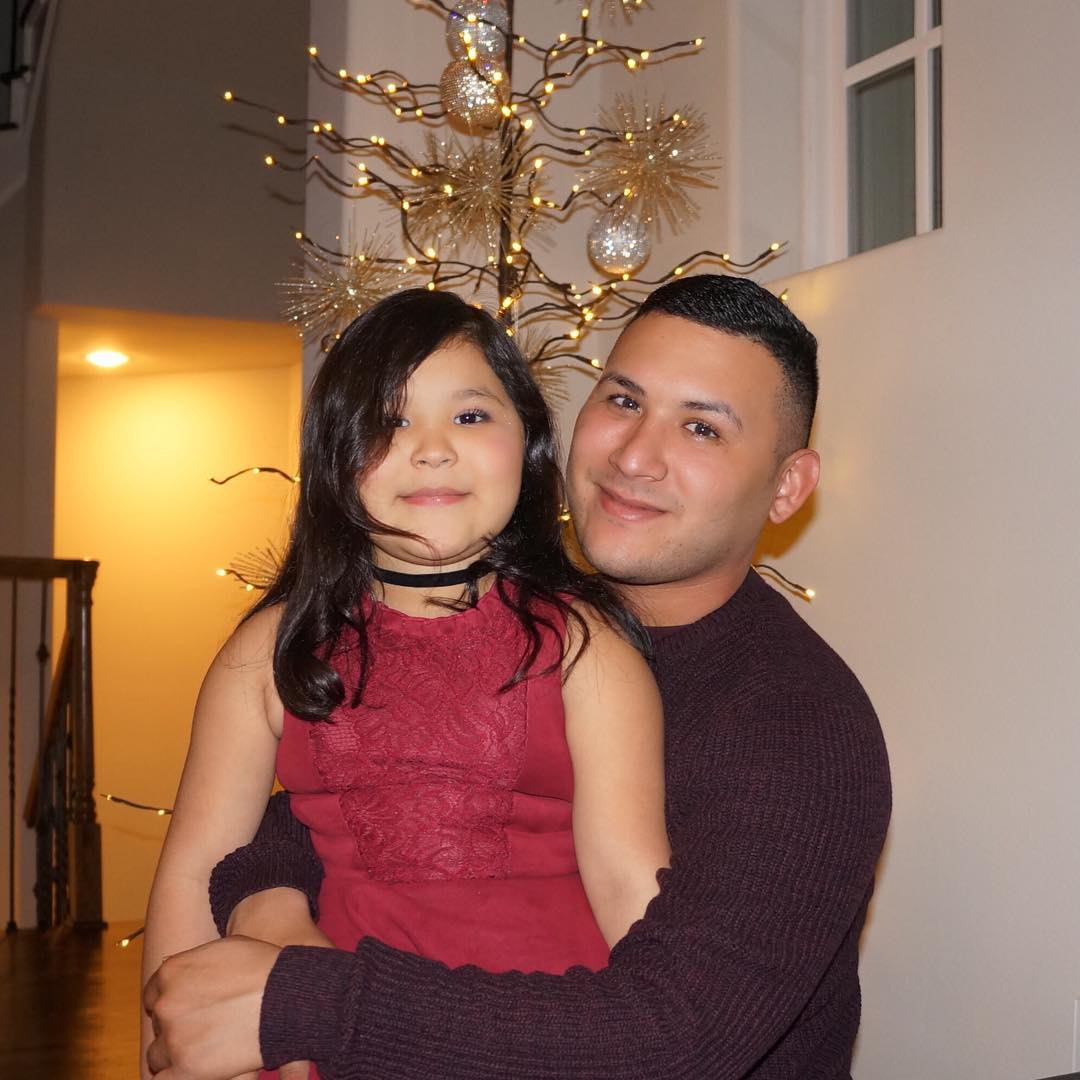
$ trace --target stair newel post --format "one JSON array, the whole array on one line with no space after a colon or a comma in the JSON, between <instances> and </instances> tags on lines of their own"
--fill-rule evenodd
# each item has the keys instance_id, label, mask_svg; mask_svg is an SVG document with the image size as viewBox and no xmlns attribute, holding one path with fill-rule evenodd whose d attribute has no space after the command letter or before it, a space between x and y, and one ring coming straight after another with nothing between
<instances>
[{"instance_id":1,"label":"stair newel post","mask_svg":"<svg viewBox=\"0 0 1080 1080\"><path fill-rule=\"evenodd\" d=\"M72 776L70 781L71 801L69 816L69 885L71 892L71 912L75 928L85 930L99 930L105 927L102 915L101 837L94 799L94 768L91 633L92 590L99 563L87 560L74 565L68 580L69 622L73 649L71 707L72 718L71 743Z\"/></svg>"}]
</instances>

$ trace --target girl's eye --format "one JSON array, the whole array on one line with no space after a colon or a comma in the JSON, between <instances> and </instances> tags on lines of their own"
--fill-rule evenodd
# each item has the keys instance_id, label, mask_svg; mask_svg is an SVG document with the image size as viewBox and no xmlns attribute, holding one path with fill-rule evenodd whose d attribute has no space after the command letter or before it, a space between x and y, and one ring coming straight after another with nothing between
<instances>
[{"instance_id":1,"label":"girl's eye","mask_svg":"<svg viewBox=\"0 0 1080 1080\"><path fill-rule=\"evenodd\" d=\"M638 403L632 398L624 394L614 394L609 396L607 400L620 409L635 410L639 408Z\"/></svg>"},{"instance_id":2,"label":"girl's eye","mask_svg":"<svg viewBox=\"0 0 1080 1080\"><path fill-rule=\"evenodd\" d=\"M471 409L455 416L454 422L460 425L468 426L484 422L490 418L489 414L485 411L480 409Z\"/></svg>"},{"instance_id":3,"label":"girl's eye","mask_svg":"<svg viewBox=\"0 0 1080 1080\"><path fill-rule=\"evenodd\" d=\"M409 422L405 417L391 417L389 421L390 427L395 429L407 427Z\"/></svg>"},{"instance_id":4,"label":"girl's eye","mask_svg":"<svg viewBox=\"0 0 1080 1080\"><path fill-rule=\"evenodd\" d=\"M715 439L719 436L716 430L703 422L694 420L689 422L684 426L692 435L705 438Z\"/></svg>"}]
</instances>

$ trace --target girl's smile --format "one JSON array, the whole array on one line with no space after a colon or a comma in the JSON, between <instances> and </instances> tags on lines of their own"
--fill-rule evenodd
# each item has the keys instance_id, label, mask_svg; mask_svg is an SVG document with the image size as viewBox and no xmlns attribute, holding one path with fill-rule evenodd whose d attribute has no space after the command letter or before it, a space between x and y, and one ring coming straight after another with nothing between
<instances>
[{"instance_id":1,"label":"girl's smile","mask_svg":"<svg viewBox=\"0 0 1080 1080\"><path fill-rule=\"evenodd\" d=\"M415 506L440 506L453 505L466 497L468 493L449 488L423 488L400 497L405 501Z\"/></svg>"}]
</instances>

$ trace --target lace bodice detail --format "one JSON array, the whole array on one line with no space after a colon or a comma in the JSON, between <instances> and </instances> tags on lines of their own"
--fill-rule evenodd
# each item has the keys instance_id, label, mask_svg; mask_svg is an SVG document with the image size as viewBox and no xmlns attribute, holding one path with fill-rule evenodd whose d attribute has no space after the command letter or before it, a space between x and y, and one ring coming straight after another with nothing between
<instances>
[{"instance_id":1,"label":"lace bodice detail","mask_svg":"<svg viewBox=\"0 0 1080 1080\"><path fill-rule=\"evenodd\" d=\"M364 703L356 708L340 707L329 722L309 724L312 760L328 792L336 793L361 865L372 879L389 882L411 882L463 878L502 878L509 872L509 850L505 827L513 808L513 790L523 766L526 743L527 684L523 682L504 692L498 690L514 674L524 650L525 636L516 618L491 589L474 609L435 619L414 618L376 604L369 623L371 662ZM345 650L338 665L347 687L355 685L355 653Z\"/></svg>"}]
</instances>

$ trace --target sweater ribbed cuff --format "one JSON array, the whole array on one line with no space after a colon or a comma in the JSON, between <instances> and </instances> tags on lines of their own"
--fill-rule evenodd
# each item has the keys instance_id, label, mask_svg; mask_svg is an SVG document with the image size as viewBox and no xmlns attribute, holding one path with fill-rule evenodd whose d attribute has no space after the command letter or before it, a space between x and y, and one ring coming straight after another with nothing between
<instances>
[{"instance_id":1,"label":"sweater ribbed cuff","mask_svg":"<svg viewBox=\"0 0 1080 1080\"><path fill-rule=\"evenodd\" d=\"M251 843L232 852L217 864L211 875L209 893L211 910L219 933L224 937L229 918L236 905L248 896L271 888L290 887L306 894L313 922L318 920L318 897L325 870L314 851L307 828L292 816L287 792L280 792L272 796L255 837Z\"/></svg>"},{"instance_id":2,"label":"sweater ribbed cuff","mask_svg":"<svg viewBox=\"0 0 1080 1080\"><path fill-rule=\"evenodd\" d=\"M313 922L317 922L319 915L317 900L324 872L321 864L316 857L287 845L273 845L254 842L229 854L216 866L211 874L209 892L211 910L219 935L225 936L229 919L236 906L248 896L273 888L286 887L305 893Z\"/></svg>"},{"instance_id":3,"label":"sweater ribbed cuff","mask_svg":"<svg viewBox=\"0 0 1080 1080\"><path fill-rule=\"evenodd\" d=\"M333 949L308 946L289 946L282 950L270 974L264 991L260 1016L259 1043L265 1068L272 1069L295 1060L326 1061L339 1052L344 1041L347 1002L352 998L349 989L359 962L353 954ZM350 1028L357 1018L350 1017Z\"/></svg>"}]
</instances>

